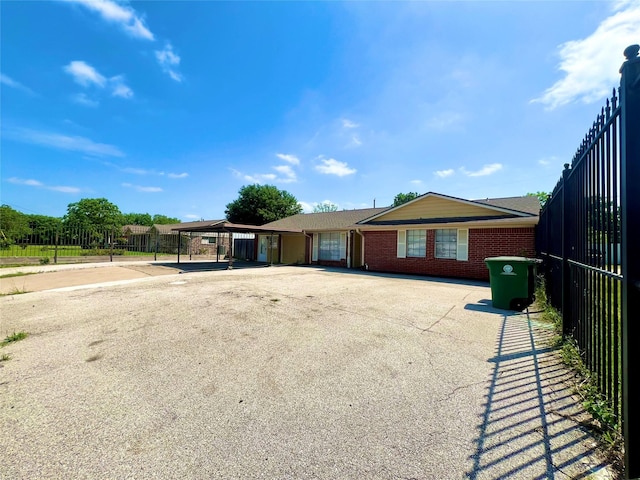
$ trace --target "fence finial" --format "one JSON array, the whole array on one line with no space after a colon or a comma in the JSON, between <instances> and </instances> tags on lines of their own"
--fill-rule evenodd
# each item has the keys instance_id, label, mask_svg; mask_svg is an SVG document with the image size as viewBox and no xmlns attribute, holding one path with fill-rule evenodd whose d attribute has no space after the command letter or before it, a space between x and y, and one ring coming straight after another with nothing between
<instances>
[{"instance_id":1,"label":"fence finial","mask_svg":"<svg viewBox=\"0 0 640 480\"><path fill-rule=\"evenodd\" d=\"M627 60L631 60L638 56L640 49L640 45L636 44L628 46L623 53Z\"/></svg>"}]
</instances>

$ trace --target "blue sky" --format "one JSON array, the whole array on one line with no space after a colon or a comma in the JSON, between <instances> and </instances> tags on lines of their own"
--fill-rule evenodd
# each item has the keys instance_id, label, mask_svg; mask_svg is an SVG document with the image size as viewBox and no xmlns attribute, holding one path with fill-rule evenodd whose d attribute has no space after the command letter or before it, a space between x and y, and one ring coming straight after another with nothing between
<instances>
[{"instance_id":1,"label":"blue sky","mask_svg":"<svg viewBox=\"0 0 640 480\"><path fill-rule=\"evenodd\" d=\"M128 2L85 0L41 2L1 0L0 4L1 202L26 213L63 216L69 204L83 198L106 197L123 211L178 216L182 221L223 218L225 207L245 184L272 184L293 194L307 211L326 200L345 209L390 205L398 192L434 192L470 199L521 195L552 189L612 89L618 86L624 47L640 41L640 0L599 1L383 2L266 2L170 1Z\"/></svg>"}]
</instances>

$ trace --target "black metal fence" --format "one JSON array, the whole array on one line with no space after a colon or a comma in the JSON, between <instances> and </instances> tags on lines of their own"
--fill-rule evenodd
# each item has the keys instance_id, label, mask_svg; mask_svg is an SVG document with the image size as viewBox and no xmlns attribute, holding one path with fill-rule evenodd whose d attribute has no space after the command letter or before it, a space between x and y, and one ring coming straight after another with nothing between
<instances>
[{"instance_id":1,"label":"black metal fence","mask_svg":"<svg viewBox=\"0 0 640 480\"><path fill-rule=\"evenodd\" d=\"M183 254L191 254L192 242L188 235L182 235L182 240L177 233L164 233L154 229L144 228L139 232L124 228L90 229L83 226L62 225L56 228L45 229L33 227L30 232L12 238L6 237L0 239L0 262L7 264L33 263L38 262L42 264L63 262L68 263L88 261L109 259L140 256L155 260L160 256Z\"/></svg>"},{"instance_id":2,"label":"black metal fence","mask_svg":"<svg viewBox=\"0 0 640 480\"><path fill-rule=\"evenodd\" d=\"M621 87L603 107L570 164L566 164L562 176L541 212L537 235L538 253L543 260L546 290L550 301L562 314L564 335L575 339L585 365L590 371L601 394L621 422L625 453L625 475L629 478L640 477L640 458L638 454L638 414L630 406L636 404L630 388L630 367L637 365L638 315L640 311L640 258L638 237L640 220L640 65L637 45L625 49L626 60L621 69Z\"/></svg>"}]
</instances>

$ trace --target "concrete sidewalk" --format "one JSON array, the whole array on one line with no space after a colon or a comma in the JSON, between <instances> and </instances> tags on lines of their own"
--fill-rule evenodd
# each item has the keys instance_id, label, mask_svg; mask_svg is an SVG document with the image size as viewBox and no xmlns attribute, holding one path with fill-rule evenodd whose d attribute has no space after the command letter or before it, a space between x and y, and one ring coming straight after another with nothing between
<instances>
[{"instance_id":1,"label":"concrete sidewalk","mask_svg":"<svg viewBox=\"0 0 640 480\"><path fill-rule=\"evenodd\" d=\"M4 268L0 270L0 295L33 292L84 285L105 284L165 275L179 274L191 271L203 271L227 268L227 261L216 262L208 261L191 261L187 260L180 263L163 261L129 261L49 265L39 265Z\"/></svg>"}]
</instances>

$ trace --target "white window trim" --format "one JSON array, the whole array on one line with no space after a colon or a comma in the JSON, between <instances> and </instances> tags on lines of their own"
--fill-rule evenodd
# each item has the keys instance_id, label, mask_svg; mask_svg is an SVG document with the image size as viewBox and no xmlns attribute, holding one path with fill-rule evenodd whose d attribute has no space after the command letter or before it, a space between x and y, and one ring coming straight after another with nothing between
<instances>
[{"instance_id":1,"label":"white window trim","mask_svg":"<svg viewBox=\"0 0 640 480\"><path fill-rule=\"evenodd\" d=\"M406 230L398 230L397 233L397 258L406 258Z\"/></svg>"},{"instance_id":2,"label":"white window trim","mask_svg":"<svg viewBox=\"0 0 640 480\"><path fill-rule=\"evenodd\" d=\"M456 261L468 261L469 239L469 229L458 229L457 234L457 248Z\"/></svg>"}]
</instances>

